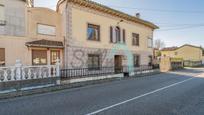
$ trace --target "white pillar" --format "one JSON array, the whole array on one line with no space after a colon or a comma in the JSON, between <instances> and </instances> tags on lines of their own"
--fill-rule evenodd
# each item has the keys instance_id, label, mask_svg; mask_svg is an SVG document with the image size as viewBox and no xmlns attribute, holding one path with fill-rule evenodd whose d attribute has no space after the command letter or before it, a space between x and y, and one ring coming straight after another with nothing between
<instances>
[{"instance_id":1,"label":"white pillar","mask_svg":"<svg viewBox=\"0 0 204 115\"><path fill-rule=\"evenodd\" d=\"M56 62L56 77L60 77L60 59L57 59ZM61 84L61 80L59 79L57 79L56 84L59 85Z\"/></svg>"},{"instance_id":2,"label":"white pillar","mask_svg":"<svg viewBox=\"0 0 204 115\"><path fill-rule=\"evenodd\" d=\"M51 62L50 64L51 60L51 50L49 48L47 51L47 65L51 65Z\"/></svg>"},{"instance_id":3,"label":"white pillar","mask_svg":"<svg viewBox=\"0 0 204 115\"><path fill-rule=\"evenodd\" d=\"M60 59L57 59L56 62L56 77L60 77Z\"/></svg>"},{"instance_id":4,"label":"white pillar","mask_svg":"<svg viewBox=\"0 0 204 115\"><path fill-rule=\"evenodd\" d=\"M21 80L21 66L22 68L21 60L17 59L19 60L16 60L15 69L16 67L16 80Z\"/></svg>"}]
</instances>

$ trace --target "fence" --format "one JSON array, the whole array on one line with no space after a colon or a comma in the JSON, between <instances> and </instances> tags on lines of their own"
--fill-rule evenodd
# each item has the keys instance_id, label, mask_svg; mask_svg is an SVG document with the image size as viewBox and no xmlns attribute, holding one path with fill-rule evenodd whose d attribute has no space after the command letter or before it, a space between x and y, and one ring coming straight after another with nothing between
<instances>
[{"instance_id":1,"label":"fence","mask_svg":"<svg viewBox=\"0 0 204 115\"><path fill-rule=\"evenodd\" d=\"M132 72L135 72L137 74L141 74L146 72L150 70L154 70L159 68L154 68L151 66L141 65L143 66L137 67L105 67L89 68L83 68L67 69L61 69L61 77L64 78L72 79L73 78L87 77L100 76L107 75L118 74L125 73L123 74L128 74Z\"/></svg>"},{"instance_id":2,"label":"fence","mask_svg":"<svg viewBox=\"0 0 204 115\"><path fill-rule=\"evenodd\" d=\"M17 60L15 66L7 67L0 67L0 82L17 81L27 80L38 79L54 77L59 77L60 75L60 64L58 59L56 65L51 65L35 66L23 66L20 61L21 60Z\"/></svg>"}]
</instances>

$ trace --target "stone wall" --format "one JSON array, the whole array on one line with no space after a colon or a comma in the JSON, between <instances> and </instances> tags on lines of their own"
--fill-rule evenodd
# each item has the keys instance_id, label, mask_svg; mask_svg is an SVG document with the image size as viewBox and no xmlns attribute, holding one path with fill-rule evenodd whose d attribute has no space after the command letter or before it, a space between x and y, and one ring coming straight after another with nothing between
<instances>
[{"instance_id":1,"label":"stone wall","mask_svg":"<svg viewBox=\"0 0 204 115\"><path fill-rule=\"evenodd\" d=\"M87 68L88 53L89 54L99 54L101 62L100 63L102 67L113 67L114 65L114 57L115 55L119 55L123 56L122 63L123 66L133 66L133 55L135 54L139 54L141 59L140 62L141 65L148 65L148 56L152 53L141 51L136 51L138 52L133 51L114 48L110 49L105 49L93 48L83 47L69 46L71 47L67 47L67 51L66 53L68 54L68 58L65 59L67 64L64 65L68 65L67 67L65 66L65 68L70 68L68 69L75 68Z\"/></svg>"}]
</instances>

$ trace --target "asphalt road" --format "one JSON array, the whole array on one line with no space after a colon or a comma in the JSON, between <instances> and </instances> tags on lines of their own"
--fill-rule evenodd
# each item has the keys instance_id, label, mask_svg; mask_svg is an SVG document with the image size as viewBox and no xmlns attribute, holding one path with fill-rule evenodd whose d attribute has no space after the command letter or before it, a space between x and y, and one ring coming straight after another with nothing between
<instances>
[{"instance_id":1,"label":"asphalt road","mask_svg":"<svg viewBox=\"0 0 204 115\"><path fill-rule=\"evenodd\" d=\"M4 100L0 100L0 115L86 115L90 115L94 114L101 115L204 115L204 73L204 69L190 69L188 70L182 70L182 71L156 75L149 77L138 78L134 78L118 81L111 82L95 85L88 86L80 88L71 89L43 94L36 95ZM198 77L201 73L203 75Z\"/></svg>"}]
</instances>

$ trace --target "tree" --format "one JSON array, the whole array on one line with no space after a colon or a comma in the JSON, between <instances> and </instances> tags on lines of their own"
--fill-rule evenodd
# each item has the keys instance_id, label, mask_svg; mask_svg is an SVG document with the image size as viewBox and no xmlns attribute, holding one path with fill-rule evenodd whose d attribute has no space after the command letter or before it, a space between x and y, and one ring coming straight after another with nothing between
<instances>
[{"instance_id":1,"label":"tree","mask_svg":"<svg viewBox=\"0 0 204 115\"><path fill-rule=\"evenodd\" d=\"M154 48L161 49L165 47L165 45L164 41L160 40L161 39L157 39L155 40L154 41Z\"/></svg>"}]
</instances>

